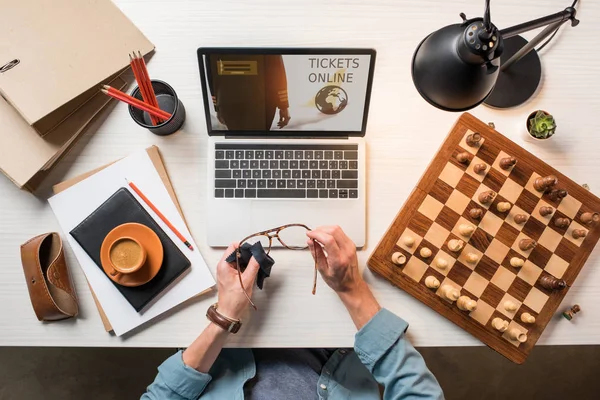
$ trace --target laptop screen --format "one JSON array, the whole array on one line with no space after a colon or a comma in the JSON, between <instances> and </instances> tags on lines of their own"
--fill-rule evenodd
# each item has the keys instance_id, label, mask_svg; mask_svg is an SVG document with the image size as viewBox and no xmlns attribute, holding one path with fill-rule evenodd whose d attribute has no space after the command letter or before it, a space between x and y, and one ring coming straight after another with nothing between
<instances>
[{"instance_id":1,"label":"laptop screen","mask_svg":"<svg viewBox=\"0 0 600 400\"><path fill-rule=\"evenodd\" d=\"M305 136L364 135L366 126L375 57L375 51L368 49L315 49L201 48L198 53L207 123L209 134L267 134Z\"/></svg>"}]
</instances>

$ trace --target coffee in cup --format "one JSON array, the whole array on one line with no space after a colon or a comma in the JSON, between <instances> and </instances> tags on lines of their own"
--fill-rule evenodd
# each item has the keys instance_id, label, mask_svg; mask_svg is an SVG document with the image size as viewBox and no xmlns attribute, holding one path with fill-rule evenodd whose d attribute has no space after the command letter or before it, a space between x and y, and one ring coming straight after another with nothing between
<instances>
[{"instance_id":1,"label":"coffee in cup","mask_svg":"<svg viewBox=\"0 0 600 400\"><path fill-rule=\"evenodd\" d=\"M129 237L122 237L113 242L110 247L109 254L110 261L113 267L113 272L110 274L114 276L120 273L127 274L133 273L139 270L144 264L146 260L146 252L140 242L133 238Z\"/></svg>"}]
</instances>

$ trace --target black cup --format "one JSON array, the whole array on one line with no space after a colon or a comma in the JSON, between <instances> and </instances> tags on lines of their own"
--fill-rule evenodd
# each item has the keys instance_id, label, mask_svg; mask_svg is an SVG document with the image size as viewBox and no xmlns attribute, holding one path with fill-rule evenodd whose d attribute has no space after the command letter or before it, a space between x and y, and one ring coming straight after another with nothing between
<instances>
[{"instance_id":1,"label":"black cup","mask_svg":"<svg viewBox=\"0 0 600 400\"><path fill-rule=\"evenodd\" d=\"M146 112L129 105L129 112L134 121L139 125L149 130L156 135L164 136L172 134L181 128L185 121L186 115L185 107L179 99L173 88L165 82L158 80L151 81L157 100L160 109L171 114L169 119L157 125L152 125L150 115ZM132 91L131 96L141 100L143 100L138 86Z\"/></svg>"}]
</instances>

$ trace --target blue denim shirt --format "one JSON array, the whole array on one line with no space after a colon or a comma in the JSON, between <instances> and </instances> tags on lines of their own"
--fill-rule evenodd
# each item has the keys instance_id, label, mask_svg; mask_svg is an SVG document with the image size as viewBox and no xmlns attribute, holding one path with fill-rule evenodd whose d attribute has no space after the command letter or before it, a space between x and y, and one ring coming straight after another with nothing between
<instances>
[{"instance_id":1,"label":"blue denim shirt","mask_svg":"<svg viewBox=\"0 0 600 400\"><path fill-rule=\"evenodd\" d=\"M405 332L408 326L406 322L386 309L381 309L355 336L354 351L338 350L332 355L323 368L316 389L319 399L328 399L332 400L349 399L373 400L381 398L378 384L384 387L383 400L414 399L443 399L443 393L436 379L427 368L423 359L405 337ZM181 351L168 358L158 369L158 374L143 396L141 400L160 399L176 400L191 399L225 399L244 400L243 385L255 376L256 368L252 352L248 349L223 349L208 374L201 373L183 364Z\"/></svg>"}]
</instances>

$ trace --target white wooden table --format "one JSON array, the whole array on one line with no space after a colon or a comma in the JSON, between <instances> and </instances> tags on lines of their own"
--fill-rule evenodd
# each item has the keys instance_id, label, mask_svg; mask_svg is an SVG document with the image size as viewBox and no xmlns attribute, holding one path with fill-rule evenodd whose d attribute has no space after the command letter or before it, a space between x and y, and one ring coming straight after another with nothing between
<instances>
[{"instance_id":1,"label":"white wooden table","mask_svg":"<svg viewBox=\"0 0 600 400\"><path fill-rule=\"evenodd\" d=\"M152 144L159 146L194 237L212 271L222 252L206 246L206 131L196 55L198 46L235 46L374 47L378 52L367 134L368 154L368 244L358 255L362 267L458 116L430 107L416 92L410 76L411 57L417 44L430 32L460 20L458 14L463 11L470 17L482 15L484 1L402 0L338 1L305 0L283 1L115 0L118 5L156 46L157 52L148 65L152 77L170 82L188 109L184 130L168 138L157 137L133 124L124 105L119 103L95 134L86 136L49 177L48 185L72 177ZM542 51L543 85L537 96L524 106L505 112L479 107L471 112L482 120L495 122L498 130L577 181L589 184L593 192L600 193L599 137L597 120L600 109L600 57L595 49L600 3L583 0L579 8L580 27L564 26L552 44ZM171 347L188 345L207 323L203 313L215 298L214 294L193 300L123 339L105 333L83 274L69 248L67 254L80 300L81 316L75 320L42 325L34 316L20 264L19 245L36 234L60 229L45 199L18 190L5 178L0 176L0 345L37 346L104 346ZM316 297L311 295L312 266L309 254L276 251L274 271L263 292L256 296L259 308L242 333L232 337L231 346L352 346L355 327L334 293L320 280ZM417 346L477 345L481 343L410 296L365 269L364 274L380 303L410 322L409 336ZM583 311L570 323L559 317L549 324L539 344L600 344L600 251L595 251L565 300L563 308L579 302ZM501 28L562 10L571 0L492 1L492 20ZM523 142L524 118L536 108L552 112L558 120L558 135L549 143L540 145Z\"/></svg>"}]
</instances>

